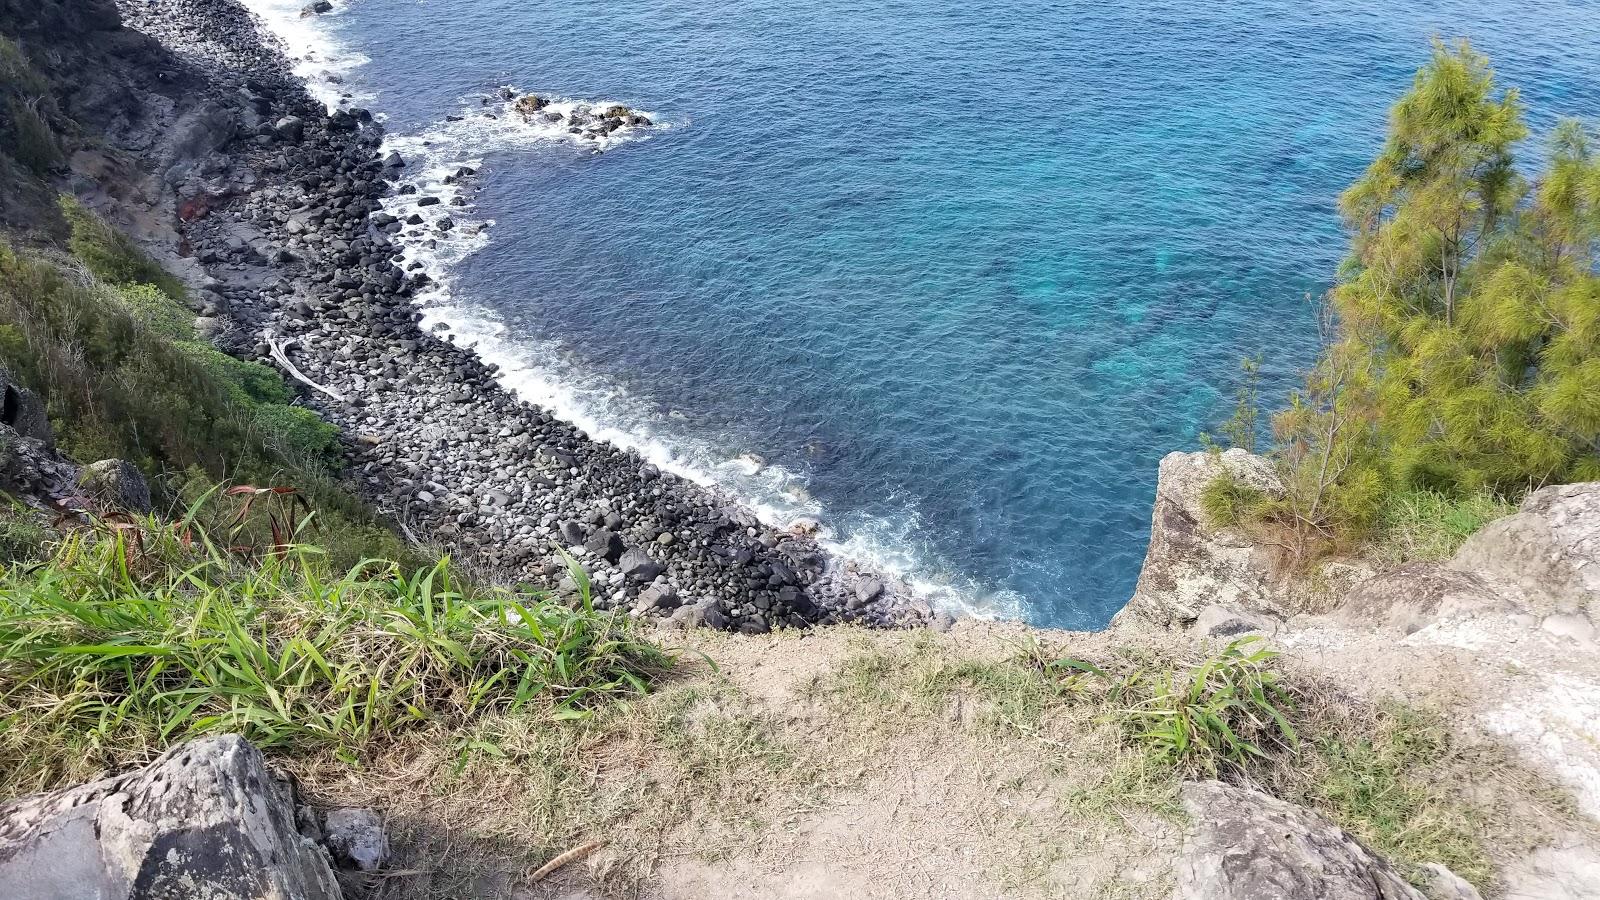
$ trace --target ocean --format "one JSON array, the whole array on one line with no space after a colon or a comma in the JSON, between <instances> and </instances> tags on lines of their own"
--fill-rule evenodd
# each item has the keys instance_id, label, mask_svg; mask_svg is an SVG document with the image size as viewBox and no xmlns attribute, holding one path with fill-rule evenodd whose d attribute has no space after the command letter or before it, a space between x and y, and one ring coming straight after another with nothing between
<instances>
[{"instance_id":1,"label":"ocean","mask_svg":"<svg viewBox=\"0 0 1600 900\"><path fill-rule=\"evenodd\" d=\"M391 211L427 219L407 258L438 280L423 301L428 318L479 349L525 397L685 475L723 487L775 522L814 518L838 550L905 576L949 610L1071 628L1100 628L1130 595L1148 537L1157 462L1168 451L1198 449L1201 433L1229 415L1243 357L1262 356L1262 400L1277 403L1317 349L1313 300L1328 288L1345 248L1335 200L1381 145L1387 109L1428 55L1430 37L1467 37L1493 59L1502 84L1520 87L1533 131L1528 158L1560 115L1600 119L1600 12L1592 2L1462 0L1401 4L1371 0L1129 0L1123 3L792 0L529 2L522 0L337 0L334 14L301 18L302 0L243 0L280 33L320 97L380 114L418 194L395 197ZM652 120L593 141L513 114L500 92L508 86L574 106L625 103Z\"/></svg>"}]
</instances>

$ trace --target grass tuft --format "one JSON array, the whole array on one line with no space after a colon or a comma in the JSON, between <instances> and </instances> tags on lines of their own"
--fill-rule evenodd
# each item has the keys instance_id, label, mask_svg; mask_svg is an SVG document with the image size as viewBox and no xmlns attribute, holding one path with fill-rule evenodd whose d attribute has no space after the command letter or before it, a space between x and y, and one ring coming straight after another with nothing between
<instances>
[{"instance_id":1,"label":"grass tuft","mask_svg":"<svg viewBox=\"0 0 1600 900\"><path fill-rule=\"evenodd\" d=\"M628 618L581 603L574 609L543 596L470 588L457 578L447 560L415 571L373 560L335 575L315 548L290 547L247 565L211 546L204 536L147 520L136 527L121 523L65 536L48 564L0 572L0 722L0 792L11 794L78 778L182 739L204 734L241 733L261 747L301 751L323 749L354 762L368 749L424 722L462 724L486 713L535 709L548 720L584 718L599 706L644 694L670 660L636 633Z\"/></svg>"},{"instance_id":2,"label":"grass tuft","mask_svg":"<svg viewBox=\"0 0 1600 900\"><path fill-rule=\"evenodd\" d=\"M1391 495L1380 516L1380 528L1373 545L1377 553L1384 562L1397 564L1420 561L1440 561L1451 557L1470 536L1490 522L1515 512L1515 506L1505 499L1488 492L1480 492L1456 499L1430 490L1414 490Z\"/></svg>"},{"instance_id":3,"label":"grass tuft","mask_svg":"<svg viewBox=\"0 0 1600 900\"><path fill-rule=\"evenodd\" d=\"M1201 508L1208 526L1215 528L1232 527L1259 520L1268 510L1270 499L1262 490L1246 483L1230 472L1225 470L1203 486L1200 498Z\"/></svg>"},{"instance_id":4,"label":"grass tuft","mask_svg":"<svg viewBox=\"0 0 1600 900\"><path fill-rule=\"evenodd\" d=\"M1268 758L1268 753L1293 748L1298 736L1288 717L1294 702L1268 663L1278 654L1260 645L1260 636L1247 636L1229 643L1221 652L1188 669L1153 678L1136 675L1124 681L1119 691L1126 695L1148 692L1143 700L1119 711L1130 738L1145 749L1155 760L1188 775L1214 776Z\"/></svg>"}]
</instances>

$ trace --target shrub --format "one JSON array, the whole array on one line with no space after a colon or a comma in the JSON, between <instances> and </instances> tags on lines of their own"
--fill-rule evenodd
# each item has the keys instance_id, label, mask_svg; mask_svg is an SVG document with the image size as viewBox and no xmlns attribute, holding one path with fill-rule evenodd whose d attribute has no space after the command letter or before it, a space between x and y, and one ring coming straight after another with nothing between
<instances>
[{"instance_id":1,"label":"shrub","mask_svg":"<svg viewBox=\"0 0 1600 900\"><path fill-rule=\"evenodd\" d=\"M60 201L61 211L71 230L68 247L96 276L116 286L152 285L175 301L182 301L185 295L182 283L143 253L128 237L115 229L70 197L63 196Z\"/></svg>"},{"instance_id":2,"label":"shrub","mask_svg":"<svg viewBox=\"0 0 1600 900\"><path fill-rule=\"evenodd\" d=\"M39 557L51 533L21 509L0 510L0 565L11 565L33 561Z\"/></svg>"},{"instance_id":3,"label":"shrub","mask_svg":"<svg viewBox=\"0 0 1600 900\"><path fill-rule=\"evenodd\" d=\"M62 155L54 133L34 102L13 97L6 100L6 111L11 133L6 142L6 147L12 157L36 175L44 175L62 161Z\"/></svg>"},{"instance_id":4,"label":"shrub","mask_svg":"<svg viewBox=\"0 0 1600 900\"><path fill-rule=\"evenodd\" d=\"M48 566L0 572L0 726L0 770L12 773L4 789L45 785L66 769L159 746L202 733L239 732L260 746L332 750L345 759L423 722L461 723L489 711L541 710L552 719L581 717L598 707L645 692L669 660L636 632L626 615L596 611L585 596L574 608L542 596L472 588L459 582L447 560L415 571L371 560L335 576L315 548L297 547L246 566L210 544L204 533L151 521L65 537Z\"/></svg>"},{"instance_id":5,"label":"shrub","mask_svg":"<svg viewBox=\"0 0 1600 900\"><path fill-rule=\"evenodd\" d=\"M1143 692L1146 698L1121 711L1128 735L1157 761L1183 771L1214 776L1224 769L1241 767L1255 759L1265 759L1270 750L1286 748L1296 742L1296 732L1283 711L1292 707L1292 699L1268 664L1278 654L1266 648L1250 649L1262 638L1251 635L1231 642L1222 652L1189 669L1154 679L1136 676L1122 687L1123 696L1136 697Z\"/></svg>"},{"instance_id":6,"label":"shrub","mask_svg":"<svg viewBox=\"0 0 1600 900\"><path fill-rule=\"evenodd\" d=\"M1385 144L1366 170L1340 197L1340 209L1351 234L1350 250L1324 308L1324 352L1273 422L1275 455L1285 488L1282 521L1293 526L1286 541L1301 562L1317 555L1320 546L1366 539L1377 529L1393 529L1395 510L1416 503L1395 497L1421 491L1451 497L1499 496L1513 501L1532 486L1600 478L1600 159L1594 136L1581 122L1565 120L1554 131L1537 181L1521 177L1515 153L1528 133L1518 91L1498 87L1487 59L1464 41L1451 47L1436 41L1430 58L1392 109ZM1423 553L1436 554L1458 529L1451 526ZM1248 392L1241 394L1241 412L1253 409Z\"/></svg>"},{"instance_id":7,"label":"shrub","mask_svg":"<svg viewBox=\"0 0 1600 900\"><path fill-rule=\"evenodd\" d=\"M1202 489L1200 500L1202 511L1209 527L1220 528L1236 526L1260 519L1269 509L1270 499L1265 492L1243 481L1230 471L1226 470L1210 480Z\"/></svg>"},{"instance_id":8,"label":"shrub","mask_svg":"<svg viewBox=\"0 0 1600 900\"><path fill-rule=\"evenodd\" d=\"M78 281L54 263L0 249L0 310L12 324L0 340L0 359L26 384L44 396L66 451L83 460L122 456L153 473L182 471L195 464L218 480L228 478L257 479L284 472L297 484L330 470L338 458L337 429L291 403L292 394L278 375L266 367L225 355L195 337L187 310L168 293L145 284L112 288L93 280Z\"/></svg>"}]
</instances>

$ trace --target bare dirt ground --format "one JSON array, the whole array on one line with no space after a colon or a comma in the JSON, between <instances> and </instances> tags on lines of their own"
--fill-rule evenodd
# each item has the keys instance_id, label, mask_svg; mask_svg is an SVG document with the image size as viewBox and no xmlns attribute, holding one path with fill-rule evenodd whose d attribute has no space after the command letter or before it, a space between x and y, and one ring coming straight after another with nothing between
<instances>
[{"instance_id":1,"label":"bare dirt ground","mask_svg":"<svg viewBox=\"0 0 1600 900\"><path fill-rule=\"evenodd\" d=\"M1029 661L1067 655L1111 670L1160 669L1213 652L1180 633L1122 628L1099 634L1041 632L1021 626L963 622L949 635L836 628L753 637L701 632L665 634L685 651L677 674L635 708L576 725L492 720L473 738L446 746L424 731L406 748L341 784L305 774L324 800L373 803L388 810L400 858L398 870L355 886L365 896L687 900L691 898L1168 898L1186 823L1175 801L1178 776L1152 761L1115 723L1116 704L1088 684L1043 677ZM1380 745L1367 768L1345 770L1316 737L1303 739L1300 756L1259 774L1262 784L1375 824L1373 834L1426 862L1455 853L1491 898L1591 900L1600 896L1596 827L1559 771L1535 754L1515 752L1483 717L1516 696L1499 678L1503 665L1454 647L1418 647L1330 627L1274 637L1287 678L1317 686L1318 704L1362 709L1394 698L1435 713L1462 734L1425 774L1398 780ZM604 846L534 885L526 876L557 853L598 839ZM1383 829L1396 808L1409 815L1393 835ZM1364 735L1334 735L1359 746Z\"/></svg>"}]
</instances>

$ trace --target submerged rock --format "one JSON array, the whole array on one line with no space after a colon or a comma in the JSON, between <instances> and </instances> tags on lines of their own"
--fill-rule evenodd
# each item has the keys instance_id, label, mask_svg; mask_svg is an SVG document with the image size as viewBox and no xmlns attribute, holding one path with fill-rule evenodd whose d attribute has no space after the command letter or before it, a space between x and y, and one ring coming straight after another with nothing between
<instances>
[{"instance_id":1,"label":"submerged rock","mask_svg":"<svg viewBox=\"0 0 1600 900\"><path fill-rule=\"evenodd\" d=\"M514 111L526 118L531 117L548 106L548 101L534 94L528 94L516 100L513 106Z\"/></svg>"}]
</instances>

